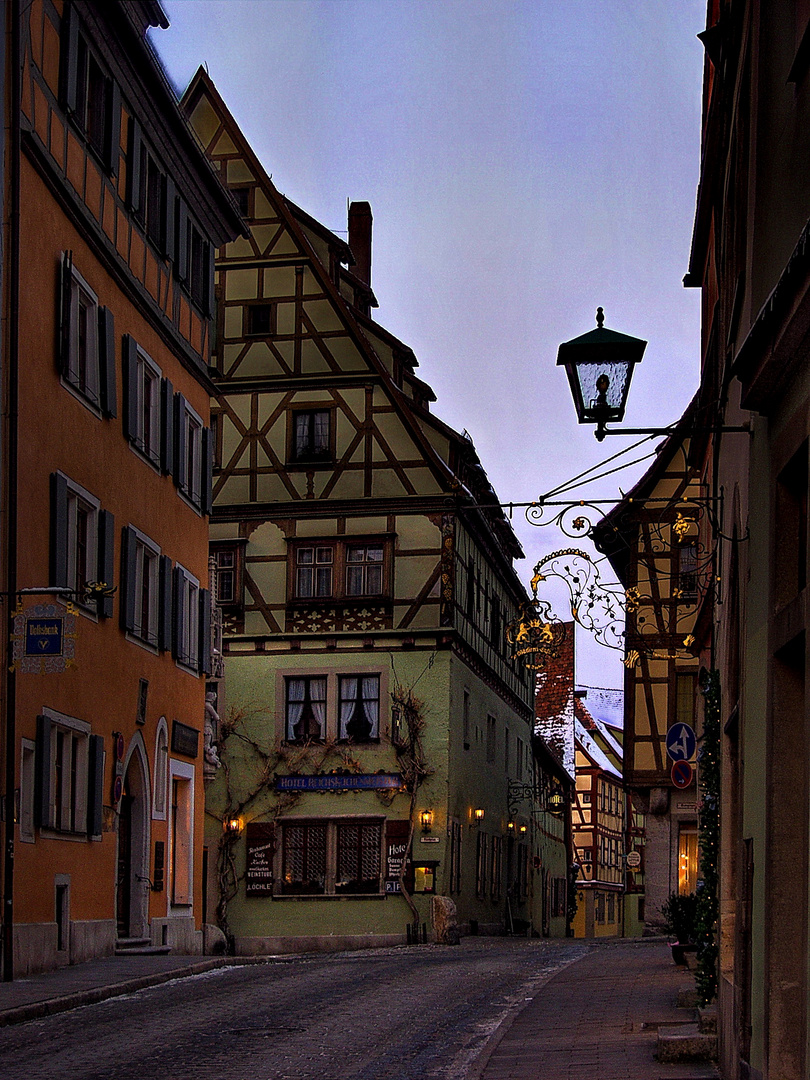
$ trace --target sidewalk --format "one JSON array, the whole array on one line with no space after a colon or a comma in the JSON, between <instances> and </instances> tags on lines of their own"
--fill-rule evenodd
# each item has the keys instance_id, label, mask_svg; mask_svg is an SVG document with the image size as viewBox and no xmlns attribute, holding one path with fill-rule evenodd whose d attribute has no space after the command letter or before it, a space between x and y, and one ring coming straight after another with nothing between
<instances>
[{"instance_id":1,"label":"sidewalk","mask_svg":"<svg viewBox=\"0 0 810 1080\"><path fill-rule=\"evenodd\" d=\"M132 956L108 957L17 979L13 982L0 982L0 1026L18 1023L126 994L177 978L187 977L227 965L251 963L254 958L210 957L174 955Z\"/></svg>"},{"instance_id":2,"label":"sidewalk","mask_svg":"<svg viewBox=\"0 0 810 1080\"><path fill-rule=\"evenodd\" d=\"M668 946L661 941L595 941L593 950L549 979L512 1021L499 1029L466 1080L567 1080L591 1076L604 1080L695 1080L719 1076L713 1064L660 1064L654 1059L658 1027L692 1020L694 1011L675 1007L678 990L695 987L692 974L673 964Z\"/></svg>"}]
</instances>

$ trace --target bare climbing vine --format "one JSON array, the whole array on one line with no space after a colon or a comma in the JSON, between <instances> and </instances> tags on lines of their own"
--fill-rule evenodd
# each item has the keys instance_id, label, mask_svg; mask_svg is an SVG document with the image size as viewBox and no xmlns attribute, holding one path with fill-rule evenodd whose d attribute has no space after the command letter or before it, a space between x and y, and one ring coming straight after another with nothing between
<instances>
[{"instance_id":1,"label":"bare climbing vine","mask_svg":"<svg viewBox=\"0 0 810 1080\"><path fill-rule=\"evenodd\" d=\"M392 739L404 788L410 794L408 839L405 848L406 855L411 849L415 826L415 812L418 790L422 783L433 771L426 761L422 739L426 723L424 714L425 705L413 692L412 688L398 686L391 694L392 704L392 714L397 720ZM404 882L408 858L402 858L399 875L399 889L411 912L415 926L419 921L419 913L411 895L407 890Z\"/></svg>"}]
</instances>

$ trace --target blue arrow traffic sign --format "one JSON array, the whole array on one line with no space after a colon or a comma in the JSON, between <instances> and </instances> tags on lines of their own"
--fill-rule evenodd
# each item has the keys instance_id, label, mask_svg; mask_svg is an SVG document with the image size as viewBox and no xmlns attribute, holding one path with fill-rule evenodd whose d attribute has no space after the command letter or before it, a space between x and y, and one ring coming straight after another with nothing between
<instances>
[{"instance_id":1,"label":"blue arrow traffic sign","mask_svg":"<svg viewBox=\"0 0 810 1080\"><path fill-rule=\"evenodd\" d=\"M676 723L669 728L666 737L666 748L668 756L674 761L689 761L694 757L696 749L696 736L692 727L683 723Z\"/></svg>"}]
</instances>

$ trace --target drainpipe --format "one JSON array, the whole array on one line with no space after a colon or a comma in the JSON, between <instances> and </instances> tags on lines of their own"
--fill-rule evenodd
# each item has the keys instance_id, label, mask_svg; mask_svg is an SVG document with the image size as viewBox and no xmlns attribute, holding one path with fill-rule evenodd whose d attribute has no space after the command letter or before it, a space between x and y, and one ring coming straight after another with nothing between
<instances>
[{"instance_id":1,"label":"drainpipe","mask_svg":"<svg viewBox=\"0 0 810 1080\"><path fill-rule=\"evenodd\" d=\"M7 458L5 503L6 511L6 564L8 669L6 679L5 721L6 725L3 904L3 981L10 982L14 979L13 918L16 759L16 674L11 668L13 660L12 623L17 587L17 438L18 416L19 282L20 220L20 158L21 124L20 82L21 78L20 11L19 0L12 0L9 6L11 19L10 38L10 203L7 271L8 275L7 428Z\"/></svg>"}]
</instances>

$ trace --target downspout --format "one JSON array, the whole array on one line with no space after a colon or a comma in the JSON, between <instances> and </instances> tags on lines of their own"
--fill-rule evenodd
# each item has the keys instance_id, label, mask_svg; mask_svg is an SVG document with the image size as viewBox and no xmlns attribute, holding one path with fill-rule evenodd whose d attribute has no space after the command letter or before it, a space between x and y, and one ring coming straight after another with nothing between
<instances>
[{"instance_id":1,"label":"downspout","mask_svg":"<svg viewBox=\"0 0 810 1080\"><path fill-rule=\"evenodd\" d=\"M15 805L16 763L16 676L13 667L13 616L17 587L17 469L20 237L21 55L20 0L11 0L10 101L10 194L8 278L7 371L7 458L5 504L6 510L6 557L7 641L8 659L6 679L5 723L6 727L3 904L3 981L10 982L14 979L13 919L14 851L16 816Z\"/></svg>"}]
</instances>

